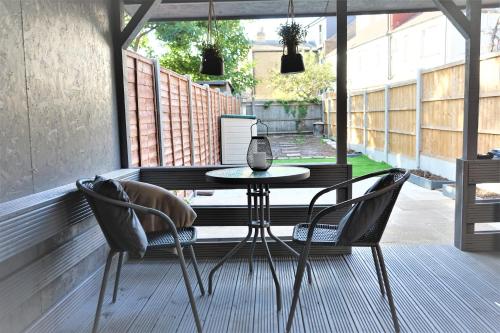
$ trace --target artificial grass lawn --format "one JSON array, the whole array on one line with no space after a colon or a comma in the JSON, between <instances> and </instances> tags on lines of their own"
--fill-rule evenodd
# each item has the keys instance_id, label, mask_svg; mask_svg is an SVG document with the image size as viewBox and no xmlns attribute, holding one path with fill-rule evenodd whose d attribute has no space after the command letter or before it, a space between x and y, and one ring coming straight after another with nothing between
<instances>
[{"instance_id":1,"label":"artificial grass lawn","mask_svg":"<svg viewBox=\"0 0 500 333\"><path fill-rule=\"evenodd\" d=\"M391 166L384 162L377 162L371 159L364 155L360 155L355 157L348 157L347 162L352 165L353 177L358 177L366 174L391 168ZM294 164L317 163L335 163L337 158L299 158L297 159L282 159L274 160L273 164L277 165L278 164Z\"/></svg>"}]
</instances>

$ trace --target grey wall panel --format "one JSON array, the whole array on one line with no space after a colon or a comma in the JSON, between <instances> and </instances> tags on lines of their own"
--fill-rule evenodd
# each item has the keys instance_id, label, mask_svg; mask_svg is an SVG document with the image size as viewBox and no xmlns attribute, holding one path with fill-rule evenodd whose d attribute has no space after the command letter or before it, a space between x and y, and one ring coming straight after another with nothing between
<instances>
[{"instance_id":1,"label":"grey wall panel","mask_svg":"<svg viewBox=\"0 0 500 333\"><path fill-rule=\"evenodd\" d=\"M66 1L62 0L22 0L22 5L28 99L30 119L35 192L41 191L74 181L78 177L94 175L119 168L119 154L118 133L113 81L112 45L109 17L109 0Z\"/></svg>"},{"instance_id":2,"label":"grey wall panel","mask_svg":"<svg viewBox=\"0 0 500 333\"><path fill-rule=\"evenodd\" d=\"M20 1L8 0L0 0L0 39L2 47L0 47L0 178L0 202L19 197L31 193L33 190L30 155L29 124L26 94L26 88L23 45L21 6Z\"/></svg>"}]
</instances>

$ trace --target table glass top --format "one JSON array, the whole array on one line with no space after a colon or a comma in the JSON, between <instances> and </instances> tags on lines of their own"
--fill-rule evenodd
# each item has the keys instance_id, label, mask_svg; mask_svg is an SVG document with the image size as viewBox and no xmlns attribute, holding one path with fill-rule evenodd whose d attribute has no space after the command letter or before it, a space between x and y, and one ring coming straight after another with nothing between
<instances>
[{"instance_id":1,"label":"table glass top","mask_svg":"<svg viewBox=\"0 0 500 333\"><path fill-rule=\"evenodd\" d=\"M309 177L310 173L309 169L302 167L280 166L274 166L265 171L254 171L248 167L242 167L222 169L210 171L205 174L209 179L222 181L239 183L240 182L255 182L257 183L261 181L266 182L283 182L307 179Z\"/></svg>"}]
</instances>

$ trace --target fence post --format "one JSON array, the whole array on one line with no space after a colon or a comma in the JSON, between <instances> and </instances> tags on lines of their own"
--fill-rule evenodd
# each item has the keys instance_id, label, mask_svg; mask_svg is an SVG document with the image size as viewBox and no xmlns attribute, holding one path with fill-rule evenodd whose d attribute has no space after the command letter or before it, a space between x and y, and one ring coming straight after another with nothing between
<instances>
[{"instance_id":1,"label":"fence post","mask_svg":"<svg viewBox=\"0 0 500 333\"><path fill-rule=\"evenodd\" d=\"M348 150L350 149L349 145L351 132L352 132L352 113L351 106L352 98L349 91L347 93L347 132L348 136L347 137L347 146ZM337 123L336 126L338 129Z\"/></svg>"},{"instance_id":2,"label":"fence post","mask_svg":"<svg viewBox=\"0 0 500 333\"><path fill-rule=\"evenodd\" d=\"M204 87L206 88L207 92L208 112L208 120L209 118L208 125L208 134L209 140L208 138L209 150L209 159L210 163L213 163L213 138L212 133L213 135L212 122L212 116L211 97L211 93L210 88L208 84L205 84Z\"/></svg>"},{"instance_id":3,"label":"fence post","mask_svg":"<svg viewBox=\"0 0 500 333\"><path fill-rule=\"evenodd\" d=\"M385 85L384 98L384 148L385 162L387 162L388 164L389 148L389 120L390 98L390 85L386 84L388 85Z\"/></svg>"},{"instance_id":4,"label":"fence post","mask_svg":"<svg viewBox=\"0 0 500 333\"><path fill-rule=\"evenodd\" d=\"M422 71L420 68L417 73L416 84L416 137L415 141L416 145L416 157L415 155L416 161L416 165L417 169L420 169L420 161L421 139L421 120L422 90Z\"/></svg>"},{"instance_id":5,"label":"fence post","mask_svg":"<svg viewBox=\"0 0 500 333\"><path fill-rule=\"evenodd\" d=\"M160 65L158 59L153 59L154 74L153 77L154 81L155 97L156 115L156 119L157 127L156 125L157 133L158 150L159 158L159 165L164 167L163 155L164 157L163 140L163 126L162 117L163 111L162 113L161 98L161 84L160 69Z\"/></svg>"},{"instance_id":6,"label":"fence post","mask_svg":"<svg viewBox=\"0 0 500 333\"><path fill-rule=\"evenodd\" d=\"M366 88L363 93L363 140L364 152L366 155L367 151L367 103L367 93Z\"/></svg>"},{"instance_id":7,"label":"fence post","mask_svg":"<svg viewBox=\"0 0 500 333\"><path fill-rule=\"evenodd\" d=\"M192 85L192 81L191 76L187 75L188 83L188 105L189 117L190 139L190 143L191 161L191 165L195 165L195 160L194 139L194 127L193 112Z\"/></svg>"}]
</instances>

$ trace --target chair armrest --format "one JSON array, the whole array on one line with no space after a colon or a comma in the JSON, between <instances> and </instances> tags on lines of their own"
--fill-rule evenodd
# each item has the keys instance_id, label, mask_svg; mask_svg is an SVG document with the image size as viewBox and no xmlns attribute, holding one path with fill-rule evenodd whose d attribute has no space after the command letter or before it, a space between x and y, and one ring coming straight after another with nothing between
<instances>
[{"instance_id":1,"label":"chair armrest","mask_svg":"<svg viewBox=\"0 0 500 333\"><path fill-rule=\"evenodd\" d=\"M307 223L309 223L311 217L312 211L316 202L321 196L334 190L340 189L357 182L370 178L386 174L392 171L394 169L387 169L389 170L384 170L372 173L362 176L351 179L326 188L318 192L313 198L310 203L308 208ZM338 209L342 207L337 207ZM348 201L343 201L346 202Z\"/></svg>"},{"instance_id":2,"label":"chair armrest","mask_svg":"<svg viewBox=\"0 0 500 333\"><path fill-rule=\"evenodd\" d=\"M394 190L395 187L399 186L401 181L398 181L393 184L381 190L374 192L369 193L362 196L345 201L342 202L323 209L314 216L313 220L309 223L309 227L308 234L306 242L310 243L313 235L314 229L320 220L327 215L331 213L339 210L346 207L350 207L355 204L364 201L374 198L378 197L390 191Z\"/></svg>"},{"instance_id":3,"label":"chair armrest","mask_svg":"<svg viewBox=\"0 0 500 333\"><path fill-rule=\"evenodd\" d=\"M178 243L178 236L176 227L174 223L169 216L159 210L148 207L143 206L128 202L112 199L100 194L95 192L91 192L83 186L77 181L77 187L88 195L94 198L113 205L133 209L134 211L138 211L145 214L152 214L157 216L169 227L172 232L174 238Z\"/></svg>"}]
</instances>

